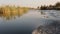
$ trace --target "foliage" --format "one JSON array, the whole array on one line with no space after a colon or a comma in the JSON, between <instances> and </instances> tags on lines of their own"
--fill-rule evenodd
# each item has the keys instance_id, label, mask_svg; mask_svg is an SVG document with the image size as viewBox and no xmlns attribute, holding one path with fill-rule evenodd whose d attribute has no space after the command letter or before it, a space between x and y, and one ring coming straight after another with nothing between
<instances>
[{"instance_id":1,"label":"foliage","mask_svg":"<svg viewBox=\"0 0 60 34\"><path fill-rule=\"evenodd\" d=\"M45 6L45 5L40 7L41 10L60 10L60 2L58 2L54 5ZM38 7L37 6L37 8L38 8Z\"/></svg>"}]
</instances>

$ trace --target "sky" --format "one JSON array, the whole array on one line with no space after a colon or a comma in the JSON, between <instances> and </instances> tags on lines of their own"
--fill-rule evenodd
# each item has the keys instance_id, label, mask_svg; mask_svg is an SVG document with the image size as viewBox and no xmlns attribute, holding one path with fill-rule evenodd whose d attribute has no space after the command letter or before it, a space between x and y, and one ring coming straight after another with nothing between
<instances>
[{"instance_id":1,"label":"sky","mask_svg":"<svg viewBox=\"0 0 60 34\"><path fill-rule=\"evenodd\" d=\"M37 6L46 5L51 5L49 4L53 5L57 2L60 2L60 0L0 0L0 6L3 5L12 5L25 7L31 7L36 8Z\"/></svg>"}]
</instances>

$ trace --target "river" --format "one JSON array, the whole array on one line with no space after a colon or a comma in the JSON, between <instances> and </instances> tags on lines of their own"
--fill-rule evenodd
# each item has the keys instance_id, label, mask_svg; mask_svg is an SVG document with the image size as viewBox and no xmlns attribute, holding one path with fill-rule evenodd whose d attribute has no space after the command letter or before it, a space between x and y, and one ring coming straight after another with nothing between
<instances>
[{"instance_id":1,"label":"river","mask_svg":"<svg viewBox=\"0 0 60 34\"><path fill-rule=\"evenodd\" d=\"M13 18L9 20L7 20L2 17L0 17L0 33L10 33L8 34L12 33L15 34L13 33L18 34L31 34L34 29L41 25L47 24L52 22L54 20L60 20L60 11L54 10L29 10L28 12L21 16L20 17L16 16L14 20Z\"/></svg>"}]
</instances>

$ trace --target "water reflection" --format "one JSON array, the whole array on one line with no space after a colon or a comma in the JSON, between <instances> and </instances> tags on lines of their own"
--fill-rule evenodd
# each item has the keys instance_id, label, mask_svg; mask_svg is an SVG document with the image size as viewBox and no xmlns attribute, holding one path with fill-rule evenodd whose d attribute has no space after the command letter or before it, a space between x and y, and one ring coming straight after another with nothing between
<instances>
[{"instance_id":1,"label":"water reflection","mask_svg":"<svg viewBox=\"0 0 60 34\"><path fill-rule=\"evenodd\" d=\"M0 18L2 18L8 20L12 19L16 19L16 16L19 17L28 12L28 10L21 8L16 9L12 10L13 9L4 8L6 9L0 9Z\"/></svg>"},{"instance_id":2,"label":"water reflection","mask_svg":"<svg viewBox=\"0 0 60 34\"><path fill-rule=\"evenodd\" d=\"M15 11L7 11L0 14L1 16L0 16L0 33L20 33L20 34L31 34L34 29L37 28L38 26L43 25L45 24L46 25L47 23L49 24L56 20L56 18L58 18L59 19L60 17L58 16L57 15L60 15L60 11L55 11L55 10L30 10L25 12L25 11L23 11L23 9L20 10L19 8L20 11L17 11L15 10ZM53 13L53 15L56 15L57 17L52 16L51 12ZM7 21L2 19L3 18L9 20L9 21ZM48 16L47 20L44 16ZM41 14L41 11L43 11L43 13ZM14 20L10 20L10 19L14 19ZM55 12L57 13L55 14ZM43 13L45 13L44 15ZM56 15L56 14L58 14ZM21 17L19 18L19 17ZM28 13L27 12L28 12ZM26 14L25 14L26 13ZM44 18L43 17L44 17ZM15 19L16 18L16 19Z\"/></svg>"},{"instance_id":3,"label":"water reflection","mask_svg":"<svg viewBox=\"0 0 60 34\"><path fill-rule=\"evenodd\" d=\"M39 10L39 12L42 18L46 18L55 19L59 19L60 17L60 11L54 10Z\"/></svg>"}]
</instances>

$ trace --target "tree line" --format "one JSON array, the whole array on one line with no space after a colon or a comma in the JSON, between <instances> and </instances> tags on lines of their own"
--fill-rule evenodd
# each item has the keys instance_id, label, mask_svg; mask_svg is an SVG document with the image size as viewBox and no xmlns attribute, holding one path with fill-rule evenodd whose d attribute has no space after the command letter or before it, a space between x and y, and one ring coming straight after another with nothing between
<instances>
[{"instance_id":1,"label":"tree line","mask_svg":"<svg viewBox=\"0 0 60 34\"><path fill-rule=\"evenodd\" d=\"M60 2L58 2L54 5L53 5L46 6L46 5L39 7L40 6L36 7L41 10L60 10Z\"/></svg>"}]
</instances>

